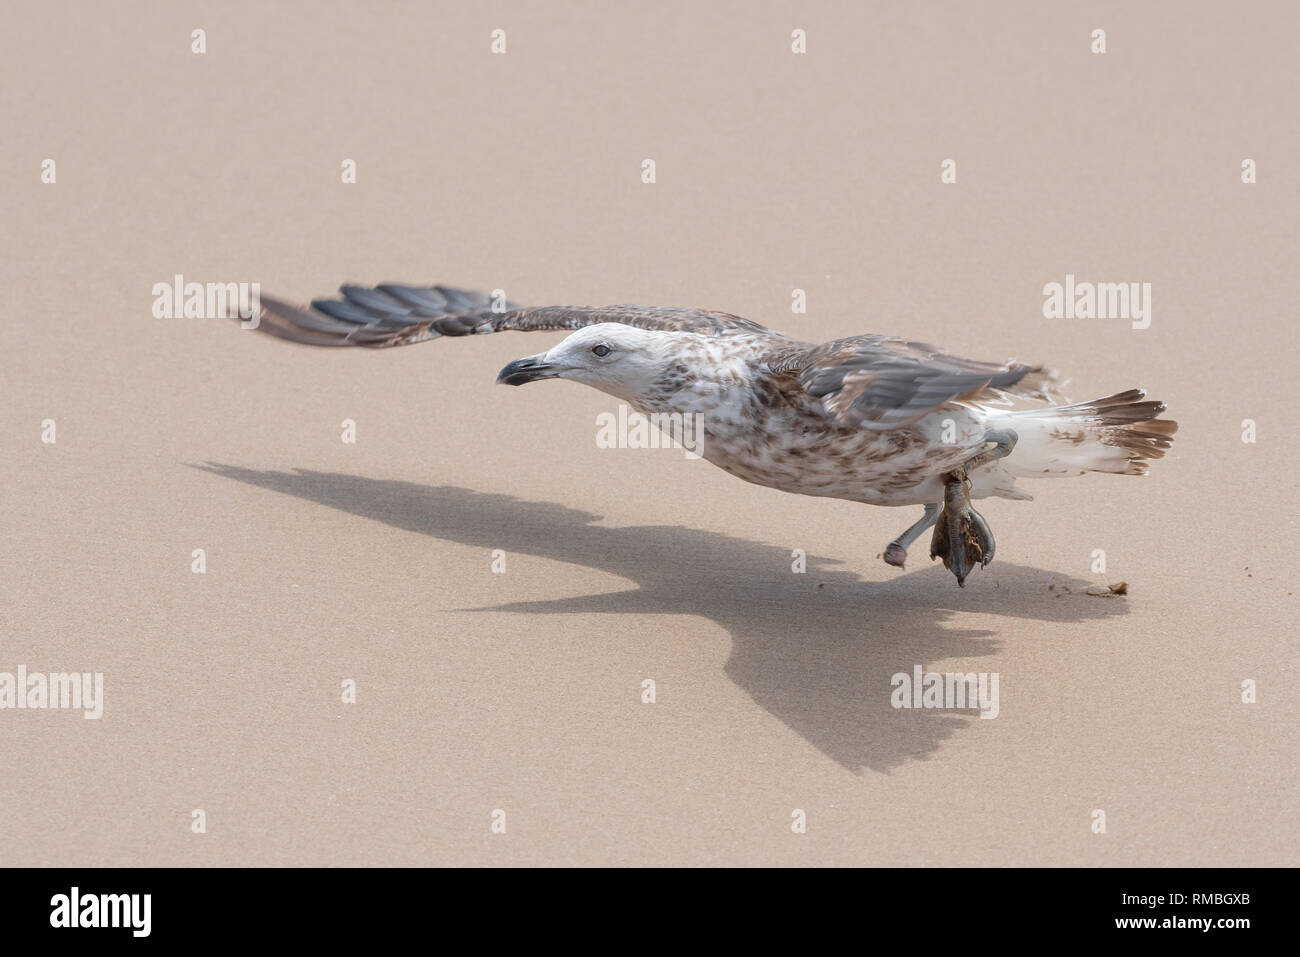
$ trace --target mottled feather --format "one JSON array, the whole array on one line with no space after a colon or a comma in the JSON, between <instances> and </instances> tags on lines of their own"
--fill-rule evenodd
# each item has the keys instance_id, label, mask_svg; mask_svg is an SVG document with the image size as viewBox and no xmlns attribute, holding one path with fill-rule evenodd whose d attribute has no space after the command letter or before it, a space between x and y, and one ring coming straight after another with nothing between
<instances>
[{"instance_id":1,"label":"mottled feather","mask_svg":"<svg viewBox=\"0 0 1300 957\"><path fill-rule=\"evenodd\" d=\"M900 336L859 335L814 346L728 313L698 309L633 305L522 307L454 287L387 283L374 287L343 285L338 296L299 307L264 296L259 328L286 339L316 345L386 348L435 339L509 331L576 331L603 324L617 324L657 334L654 371L634 390L624 381L592 382L646 413L691 413L705 416L707 459L745 480L788 491L890 505L935 502L942 497L942 475L982 449L989 428L1013 428L1021 437L1013 455L972 475L972 496L1028 497L1014 486L1017 476L1078 474L1090 470L1139 474L1168 448L1177 424L1158 418L1165 408L1137 389L1075 405L1058 405L1053 370L1015 361L999 363L970 360Z\"/></svg>"},{"instance_id":2,"label":"mottled feather","mask_svg":"<svg viewBox=\"0 0 1300 957\"><path fill-rule=\"evenodd\" d=\"M750 320L722 312L688 308L625 304L601 307L551 306L525 309L511 303L494 303L488 295L441 285L422 286L388 283L371 288L345 283L338 298L314 300L308 308L263 296L262 329L276 336L313 345L392 347L443 337L511 331L570 331L607 321L651 330L692 333L714 337L764 334L772 339L763 364L774 376L793 376L808 394L821 400L826 411L847 425L887 431L913 423L932 410L958 398L978 396L986 390L1011 390L1031 373L1044 373L1044 368L1017 363L994 364L953 356L926 344L895 337L866 334L817 345L796 341Z\"/></svg>"},{"instance_id":3,"label":"mottled feather","mask_svg":"<svg viewBox=\"0 0 1300 957\"><path fill-rule=\"evenodd\" d=\"M442 337L510 331L570 331L594 324L613 322L650 330L691 332L715 336L767 331L759 324L730 314L689 308L630 305L599 307L563 306L523 308L508 302L495 304L487 294L438 285L425 287L388 283L371 288L344 284L338 298L313 300L310 307L298 307L271 297L262 297L261 323L264 330L283 339L315 345L386 347L407 345Z\"/></svg>"}]
</instances>

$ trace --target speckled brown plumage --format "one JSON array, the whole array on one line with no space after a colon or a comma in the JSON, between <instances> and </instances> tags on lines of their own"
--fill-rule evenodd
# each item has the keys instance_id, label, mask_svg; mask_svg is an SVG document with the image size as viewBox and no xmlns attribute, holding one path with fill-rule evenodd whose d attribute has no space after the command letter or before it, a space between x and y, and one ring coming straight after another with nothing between
<instances>
[{"instance_id":1,"label":"speckled brown plumage","mask_svg":"<svg viewBox=\"0 0 1300 957\"><path fill-rule=\"evenodd\" d=\"M818 345L802 342L726 312L635 305L520 307L452 287L385 284L372 288L345 284L336 299L319 299L301 308L264 296L260 328L273 335L312 345L390 347L441 338L509 331L571 331L573 335L548 352L529 359L539 368L559 370L535 378L570 377L612 394L645 413L700 414L704 424L703 458L741 479L785 491L886 505L935 503L943 500L943 476L983 449L988 430L1013 427L1020 440L1012 454L970 474L971 496L1031 497L1015 485L1018 477L1104 471L1139 474L1168 448L1177 424L1157 417L1165 408L1137 389L1076 405L1051 405L1056 375L1044 367L1013 361L994 363L966 359L913 340L880 335L860 335ZM591 358L592 344L605 345L613 360Z\"/></svg>"}]
</instances>

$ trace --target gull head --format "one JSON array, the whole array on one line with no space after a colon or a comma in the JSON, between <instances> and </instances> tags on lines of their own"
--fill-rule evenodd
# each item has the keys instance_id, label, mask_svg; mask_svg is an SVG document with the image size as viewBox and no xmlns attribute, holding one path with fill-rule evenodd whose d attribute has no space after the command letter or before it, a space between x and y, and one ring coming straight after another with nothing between
<instances>
[{"instance_id":1,"label":"gull head","mask_svg":"<svg viewBox=\"0 0 1300 957\"><path fill-rule=\"evenodd\" d=\"M547 352L519 359L505 366L498 375L497 382L516 386L541 379L562 378L582 383L622 399L631 400L649 393L674 363L679 334L641 329L620 323L601 323L577 330Z\"/></svg>"}]
</instances>

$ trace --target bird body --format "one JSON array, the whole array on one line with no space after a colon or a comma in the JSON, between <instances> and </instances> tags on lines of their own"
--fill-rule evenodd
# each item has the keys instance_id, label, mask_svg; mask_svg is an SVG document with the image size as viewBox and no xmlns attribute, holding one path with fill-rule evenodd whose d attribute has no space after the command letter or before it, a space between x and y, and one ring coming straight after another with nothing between
<instances>
[{"instance_id":1,"label":"bird body","mask_svg":"<svg viewBox=\"0 0 1300 957\"><path fill-rule=\"evenodd\" d=\"M882 431L846 424L790 377L774 374L769 366L773 337L759 334L720 338L688 333L666 333L662 374L645 390L607 389L644 415L697 415L704 428L701 457L744 481L796 494L844 499L881 506L923 505L943 498L942 476L982 449L987 431L1013 427L1022 438L1015 454L970 476L972 497L1031 498L1015 481L1022 477L1080 474L1084 471L1131 471L1135 459L1104 439L1113 432L1090 407L1057 406L1015 411L971 398L947 403L907 424ZM1145 394L1136 389L1120 404L1141 402ZM610 338L622 333L610 328L590 333ZM707 376L680 372L692 369L709 369Z\"/></svg>"},{"instance_id":2,"label":"bird body","mask_svg":"<svg viewBox=\"0 0 1300 957\"><path fill-rule=\"evenodd\" d=\"M571 334L548 351L520 359L502 369L497 381L512 385L563 377L604 391L649 416L694 416L703 425L702 458L742 480L783 491L887 506L926 505L926 518L893 544L885 560L901 565L907 544L937 519L946 562L962 584L968 567L992 558L993 542L984 520L968 506L970 497L1032 498L1016 484L1020 478L1101 472L1140 474L1169 447L1177 424L1158 417L1165 407L1136 389L1077 404L1058 402L1056 373L1039 365L971 361L898 336L862 335L814 346L729 314L681 308L636 306L519 308L457 289L389 284L373 288L343 286L341 300L316 300L306 309L264 297L258 328L284 338L317 345L389 347L443 337L506 331L565 330Z\"/></svg>"},{"instance_id":3,"label":"bird body","mask_svg":"<svg viewBox=\"0 0 1300 957\"><path fill-rule=\"evenodd\" d=\"M933 412L912 425L879 432L845 424L826 412L821 400L807 394L792 377L774 375L766 365L772 344L769 336L751 335L720 339L678 332L670 345L668 369L709 369L708 375L667 371L650 390L615 395L646 416L681 414L698 416L704 431L699 453L708 462L745 481L791 493L844 499L878 505L922 504L935 500L927 480L954 466L979 449L983 431L965 409L958 416L965 426L959 434L966 441L947 445L940 442L941 427Z\"/></svg>"}]
</instances>

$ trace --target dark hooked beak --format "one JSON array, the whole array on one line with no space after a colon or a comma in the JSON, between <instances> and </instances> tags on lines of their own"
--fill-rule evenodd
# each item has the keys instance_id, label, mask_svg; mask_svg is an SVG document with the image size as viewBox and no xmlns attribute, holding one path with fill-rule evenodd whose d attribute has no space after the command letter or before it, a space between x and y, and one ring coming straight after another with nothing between
<instances>
[{"instance_id":1,"label":"dark hooked beak","mask_svg":"<svg viewBox=\"0 0 1300 957\"><path fill-rule=\"evenodd\" d=\"M558 377L558 373L554 367L544 361L544 356L538 355L519 359L505 366L500 372L496 383L517 386L536 380Z\"/></svg>"}]
</instances>

